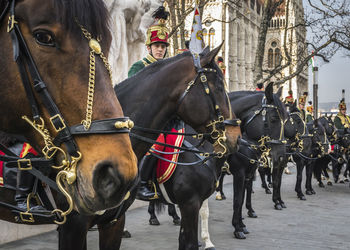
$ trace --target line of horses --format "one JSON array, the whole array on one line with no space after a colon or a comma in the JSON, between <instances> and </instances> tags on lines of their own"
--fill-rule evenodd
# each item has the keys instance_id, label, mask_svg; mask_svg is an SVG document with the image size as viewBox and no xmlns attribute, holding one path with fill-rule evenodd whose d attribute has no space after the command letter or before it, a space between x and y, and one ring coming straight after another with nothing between
<instances>
[{"instance_id":1,"label":"line of horses","mask_svg":"<svg viewBox=\"0 0 350 250\"><path fill-rule=\"evenodd\" d=\"M310 125L300 122L296 106L291 106L289 115L281 99L282 88L274 94L272 82L267 86L265 92L245 91L226 93L223 74L214 60L222 46L210 50L206 49L198 58L189 52L152 64L133 77L126 80L112 88L110 70L107 59L111 38L108 28L108 12L102 0L30 0L26 1L6 0L0 2L0 55L0 76L2 80L2 90L0 96L0 130L10 134L22 135L42 155L24 161L13 155L0 156L0 160L8 163L7 167L19 166L20 171L28 171L38 179L34 187L45 207L49 210L48 214L32 214L28 211L17 211L14 201L15 189L0 187L0 219L17 223L37 224L58 223L59 249L87 249L86 238L88 230L94 226L98 226L100 250L119 249L125 223L125 213L135 199L138 180L138 162L150 148L167 122L177 116L187 124L186 133L204 135L205 140L199 144L196 138L187 138L179 156L179 163L198 163L188 166L179 164L171 178L165 183L163 191L171 202L179 206L181 214L179 241L179 249L198 249L198 222L200 213L204 229L208 224L207 198L215 192L222 168L227 163L234 178L234 212L232 222L235 237L243 239L248 231L242 220L242 207L246 190L250 216L256 216L251 204L252 179L257 168L270 166L273 180L273 201L277 210L286 207L280 193L283 170L291 156L298 165L298 172L305 166L310 170L315 161L324 158L329 161L328 142L335 133L330 119L320 118ZM346 136L342 136L338 152L342 154L342 149L348 146ZM206 249L214 249L206 230ZM299 198L304 197L298 181L296 189ZM306 192L314 193L309 180ZM340 161L337 154L330 160Z\"/></svg>"}]
</instances>

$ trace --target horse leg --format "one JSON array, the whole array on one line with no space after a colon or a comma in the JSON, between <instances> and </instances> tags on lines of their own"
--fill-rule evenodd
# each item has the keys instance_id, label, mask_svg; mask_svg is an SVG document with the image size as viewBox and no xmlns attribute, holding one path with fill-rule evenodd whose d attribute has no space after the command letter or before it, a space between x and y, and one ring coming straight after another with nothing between
<instances>
[{"instance_id":1,"label":"horse leg","mask_svg":"<svg viewBox=\"0 0 350 250\"><path fill-rule=\"evenodd\" d=\"M100 250L113 250L120 249L121 242L125 224L125 213L124 215L120 217L117 221L112 223L100 225L98 225L99 235L99 244Z\"/></svg>"},{"instance_id":2,"label":"horse leg","mask_svg":"<svg viewBox=\"0 0 350 250\"><path fill-rule=\"evenodd\" d=\"M323 158L319 159L318 160L317 158L316 163L313 170L315 178L317 179L319 187L325 188L323 187L325 187L322 181L321 174L324 170L324 165L326 164L324 164L326 160Z\"/></svg>"},{"instance_id":3,"label":"horse leg","mask_svg":"<svg viewBox=\"0 0 350 250\"><path fill-rule=\"evenodd\" d=\"M277 168L273 168L272 172L273 190L272 199L275 204L274 206L276 210L282 210L282 205L280 201L280 187L281 179L284 167L279 167Z\"/></svg>"},{"instance_id":4,"label":"horse leg","mask_svg":"<svg viewBox=\"0 0 350 250\"><path fill-rule=\"evenodd\" d=\"M332 171L334 182L337 183L339 179L339 165L338 167L339 163L337 161L333 160L332 161Z\"/></svg>"},{"instance_id":5,"label":"horse leg","mask_svg":"<svg viewBox=\"0 0 350 250\"><path fill-rule=\"evenodd\" d=\"M184 204L179 204L179 206L181 213L181 225L179 237L179 250L197 250L199 249L198 242L198 218L200 206L200 201L198 200L191 200Z\"/></svg>"},{"instance_id":6,"label":"horse leg","mask_svg":"<svg viewBox=\"0 0 350 250\"><path fill-rule=\"evenodd\" d=\"M267 172L267 175L268 187L272 188L270 187L274 186L272 184L272 175L270 169L266 169L265 171Z\"/></svg>"},{"instance_id":7,"label":"horse leg","mask_svg":"<svg viewBox=\"0 0 350 250\"><path fill-rule=\"evenodd\" d=\"M306 190L306 194L316 194L312 187L312 176L313 168L315 163L314 159L313 161L308 161L306 164L306 182L305 186Z\"/></svg>"},{"instance_id":8,"label":"horse leg","mask_svg":"<svg viewBox=\"0 0 350 250\"><path fill-rule=\"evenodd\" d=\"M282 208L287 208L284 202L281 197L281 189L282 177L284 169L284 167L282 166L278 167L277 166L278 179L279 181L277 186L278 188L277 192L279 204L280 204Z\"/></svg>"},{"instance_id":9,"label":"horse leg","mask_svg":"<svg viewBox=\"0 0 350 250\"><path fill-rule=\"evenodd\" d=\"M259 167L258 170L261 180L262 185L261 183L262 188L266 189L265 190L266 195L267 194L271 194L272 193L270 189L268 188L268 184L267 186L265 175L266 176L265 174L266 172L265 168Z\"/></svg>"},{"instance_id":10,"label":"horse leg","mask_svg":"<svg viewBox=\"0 0 350 250\"><path fill-rule=\"evenodd\" d=\"M304 167L304 162L303 160L299 160L295 163L297 163L297 173L296 177L295 192L297 193L297 197L301 200L306 200L305 196L302 191L301 187L302 179L302 175Z\"/></svg>"},{"instance_id":11,"label":"horse leg","mask_svg":"<svg viewBox=\"0 0 350 250\"><path fill-rule=\"evenodd\" d=\"M244 187L245 177L245 172L244 167L240 167L240 168L236 170L233 174L234 176L234 180L233 184L234 188L233 209L234 211L232 220L232 224L235 229L234 234L234 236L238 239L244 239L246 238L242 227L242 209L244 197L245 185Z\"/></svg>"},{"instance_id":12,"label":"horse leg","mask_svg":"<svg viewBox=\"0 0 350 250\"><path fill-rule=\"evenodd\" d=\"M169 204L168 207L168 211L169 217L170 215L173 219L173 222L174 224L179 226L181 224L181 220L176 211L175 205L173 204Z\"/></svg>"},{"instance_id":13,"label":"horse leg","mask_svg":"<svg viewBox=\"0 0 350 250\"><path fill-rule=\"evenodd\" d=\"M219 179L219 184L217 188L216 189L217 193L216 196L216 200L225 200L226 198L226 197L223 191L223 181L226 174L225 172L222 172Z\"/></svg>"},{"instance_id":14,"label":"horse leg","mask_svg":"<svg viewBox=\"0 0 350 250\"><path fill-rule=\"evenodd\" d=\"M202 205L199 211L200 218L201 222L201 237L205 244L205 250L215 250L215 248L212 242L211 243L208 227L209 209L208 203L208 199L207 199L205 200L204 200Z\"/></svg>"},{"instance_id":15,"label":"horse leg","mask_svg":"<svg viewBox=\"0 0 350 250\"><path fill-rule=\"evenodd\" d=\"M85 250L87 249L86 238L89 227L89 223L87 219L86 221L83 216L79 216L71 215L73 216L69 216L65 224L58 226L59 239L58 242L59 244L58 249L61 250Z\"/></svg>"},{"instance_id":16,"label":"horse leg","mask_svg":"<svg viewBox=\"0 0 350 250\"><path fill-rule=\"evenodd\" d=\"M156 216L155 211L155 203L154 201L150 201L149 204L148 208L148 212L150 215L149 224L152 225L160 225L160 224Z\"/></svg>"},{"instance_id":17,"label":"horse leg","mask_svg":"<svg viewBox=\"0 0 350 250\"><path fill-rule=\"evenodd\" d=\"M248 216L252 218L256 218L258 217L255 212L253 208L252 207L251 196L252 194L253 178L252 178L247 181L246 182L246 207L248 211Z\"/></svg>"},{"instance_id":18,"label":"horse leg","mask_svg":"<svg viewBox=\"0 0 350 250\"><path fill-rule=\"evenodd\" d=\"M344 182L349 182L349 177L350 171L349 173L350 170L349 163L346 163L346 168L344 172Z\"/></svg>"}]
</instances>

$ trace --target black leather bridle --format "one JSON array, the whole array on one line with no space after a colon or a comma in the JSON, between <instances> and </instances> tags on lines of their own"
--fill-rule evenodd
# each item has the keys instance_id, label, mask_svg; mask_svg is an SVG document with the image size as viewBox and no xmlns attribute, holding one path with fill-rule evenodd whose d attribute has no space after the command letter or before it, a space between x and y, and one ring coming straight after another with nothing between
<instances>
[{"instance_id":1,"label":"black leather bridle","mask_svg":"<svg viewBox=\"0 0 350 250\"><path fill-rule=\"evenodd\" d=\"M215 143L219 143L223 147L226 149L220 141L224 136L225 129L225 125L240 126L241 121L238 119L225 120L223 115L221 113L219 105L218 105L215 97L209 86L206 74L204 73L217 73L216 69L208 68L202 68L200 61L200 56L197 54L192 54L195 68L197 73L194 79L188 83L188 86L180 97L177 103L177 108L178 110L184 99L191 89L195 84L199 78L201 82L205 92L209 97L212 104L214 108L217 119L210 122L207 126L211 128L210 136L209 141L215 145ZM228 104L230 108L231 113L231 106L229 98L227 97Z\"/></svg>"},{"instance_id":2,"label":"black leather bridle","mask_svg":"<svg viewBox=\"0 0 350 250\"><path fill-rule=\"evenodd\" d=\"M68 126L64 118L47 89L47 85L42 79L16 20L15 19L15 0L8 0L3 10L0 15L0 24L9 11L9 17L7 31L11 37L13 49L13 58L17 65L25 92L32 111L32 121L25 116L21 117L26 120L35 129L42 134L46 145L43 150L45 158L34 158L22 159L2 147L0 147L8 155L0 156L0 161L6 162L11 167L17 167L21 170L26 170L47 184L52 188L59 190L66 196L69 208L66 212L56 209L50 212L58 214L58 218L65 218L61 222L55 221L58 225L65 222L66 215L72 211L74 202L59 180L64 176L68 185L74 183L76 176L75 170L77 163L81 157L78 146L73 136L78 135L103 134L120 133L129 133L134 123L126 117L97 120L91 121L91 125L88 128L81 124L72 126ZM44 121L40 114L36 94L39 98L50 115L50 122L57 134L55 138L47 140L48 130L44 128ZM62 161L62 166L54 167L54 160L56 152L60 152L69 157ZM57 174L55 182L47 177L49 166L59 169L66 167ZM28 211L21 213L32 218L32 214L29 213L28 200L27 207ZM67 154L59 147L62 143L66 146ZM47 145L48 140L53 147L48 148ZM90 49L95 53L89 42ZM69 174L74 173L74 176Z\"/></svg>"},{"instance_id":3,"label":"black leather bridle","mask_svg":"<svg viewBox=\"0 0 350 250\"><path fill-rule=\"evenodd\" d=\"M78 147L73 137L75 135L103 134L116 133L129 133L129 129L128 126L117 127L115 126L118 121L126 124L130 119L126 117L109 119L97 120L93 121L89 130L85 130L82 124L69 127L47 89L47 84L42 79L25 41L17 22L15 19L15 0L9 0L5 8L0 17L0 23L9 9L9 18L7 30L10 35L12 40L14 60L17 64L25 91L32 110L32 116L34 121L39 121L41 116L40 115L36 98L34 92L38 95L50 115L50 120L53 127L57 134L56 138L53 141L56 146L58 146L63 143L65 144L68 152L68 155L76 157L78 156ZM27 66L30 76L33 82L31 83L25 67Z\"/></svg>"}]
</instances>

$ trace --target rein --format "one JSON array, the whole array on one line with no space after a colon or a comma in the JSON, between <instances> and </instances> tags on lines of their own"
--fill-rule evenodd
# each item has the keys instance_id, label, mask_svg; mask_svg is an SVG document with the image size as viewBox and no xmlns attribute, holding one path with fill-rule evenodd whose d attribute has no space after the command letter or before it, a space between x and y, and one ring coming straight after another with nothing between
<instances>
[{"instance_id":1,"label":"rein","mask_svg":"<svg viewBox=\"0 0 350 250\"><path fill-rule=\"evenodd\" d=\"M52 213L59 213L63 220L54 222L58 224L63 224L67 215L73 210L73 201L69 193L65 190L61 181L66 181L67 185L72 185L76 179L76 167L82 156L72 135L82 135L114 133L129 133L134 123L126 117L117 118L92 121L92 110L95 79L95 55L98 55L103 61L108 72L110 73L110 68L97 40L93 39L88 31L78 24L81 28L84 35L89 40L90 54L89 87L86 118L81 124L69 127L52 98L47 89L47 85L42 79L15 18L15 0L9 0L5 8L0 17L1 22L9 10L9 17L7 31L11 37L13 48L13 56L18 68L27 97L32 110L32 120L25 116L21 117L27 122L38 132L42 135L46 146L41 150L46 159L40 158L23 159L13 156L1 156L0 160L11 163L17 162L19 169L29 171L45 183L49 182L45 176L41 174L34 174L39 169L45 165L60 170L56 177L56 182L59 189L65 196L69 205L68 210L64 212L56 208ZM52 138L40 114L38 104L35 93L39 96L50 116L50 122L54 130L57 134L56 138ZM56 157L59 153L64 157L60 166L54 166L53 161ZM67 147L67 154L60 146L62 143ZM29 210L29 206L27 204L27 214ZM52 183L50 186L55 187ZM29 76L27 73L28 68Z\"/></svg>"}]
</instances>

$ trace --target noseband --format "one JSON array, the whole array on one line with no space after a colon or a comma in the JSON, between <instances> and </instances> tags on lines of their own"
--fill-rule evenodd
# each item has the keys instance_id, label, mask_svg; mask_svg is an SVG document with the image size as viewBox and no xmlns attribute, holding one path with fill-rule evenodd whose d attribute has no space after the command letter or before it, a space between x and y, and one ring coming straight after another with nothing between
<instances>
[{"instance_id":1,"label":"noseband","mask_svg":"<svg viewBox=\"0 0 350 250\"><path fill-rule=\"evenodd\" d=\"M7 31L10 35L12 40L14 61L17 63L18 68L26 94L32 110L32 120L25 116L21 117L27 122L38 132L43 136L45 146L42 151L46 159L52 159L59 154L63 155L63 159L60 166L51 166L57 169L63 169L57 174L56 181L59 188L67 198L70 208L65 212L60 214L64 217L69 213L73 207L72 200L60 182L62 178L70 185L74 183L76 179L76 170L77 164L82 156L73 137L75 135L105 134L118 133L128 133L133 126L133 122L126 117L98 120L92 121L92 115L93 97L95 81L95 55L98 55L104 63L109 73L111 72L107 59L103 54L100 46L97 40L92 38L90 33L80 25L79 25L84 35L89 41L90 53L90 60L89 81L86 119L80 124L69 127L47 89L47 85L42 79L15 18L15 0L9 0L0 17L0 23L9 9L9 17ZM35 92L37 94L48 112L50 116L49 120L57 135L54 139L50 134L39 111L38 103L35 96ZM32 164L30 158L25 161L19 159L18 162L19 169L28 170L32 169ZM67 153L59 146L63 143L67 147ZM28 68L29 76L27 72L26 67ZM33 80L32 84L30 78Z\"/></svg>"},{"instance_id":2,"label":"noseband","mask_svg":"<svg viewBox=\"0 0 350 250\"><path fill-rule=\"evenodd\" d=\"M195 68L197 73L194 79L187 84L187 87L183 93L178 101L177 108L178 109L186 96L189 92L191 88L195 85L198 79L199 78L202 85L207 96L209 96L210 100L213 105L217 119L210 122L205 126L211 129L210 136L210 141L214 146L218 145L223 148L223 152L219 152L217 157L221 158L228 150L224 144L226 140L225 131L226 133L225 124L236 126L240 126L241 121L238 119L232 119L228 121L225 121L224 117L221 113L220 108L213 93L210 89L208 82L207 77L205 73L217 73L217 69L207 68L203 68L200 63L200 56L197 54L192 54ZM231 109L231 104L227 95L226 94L228 101L229 109L230 114L232 114Z\"/></svg>"}]
</instances>

